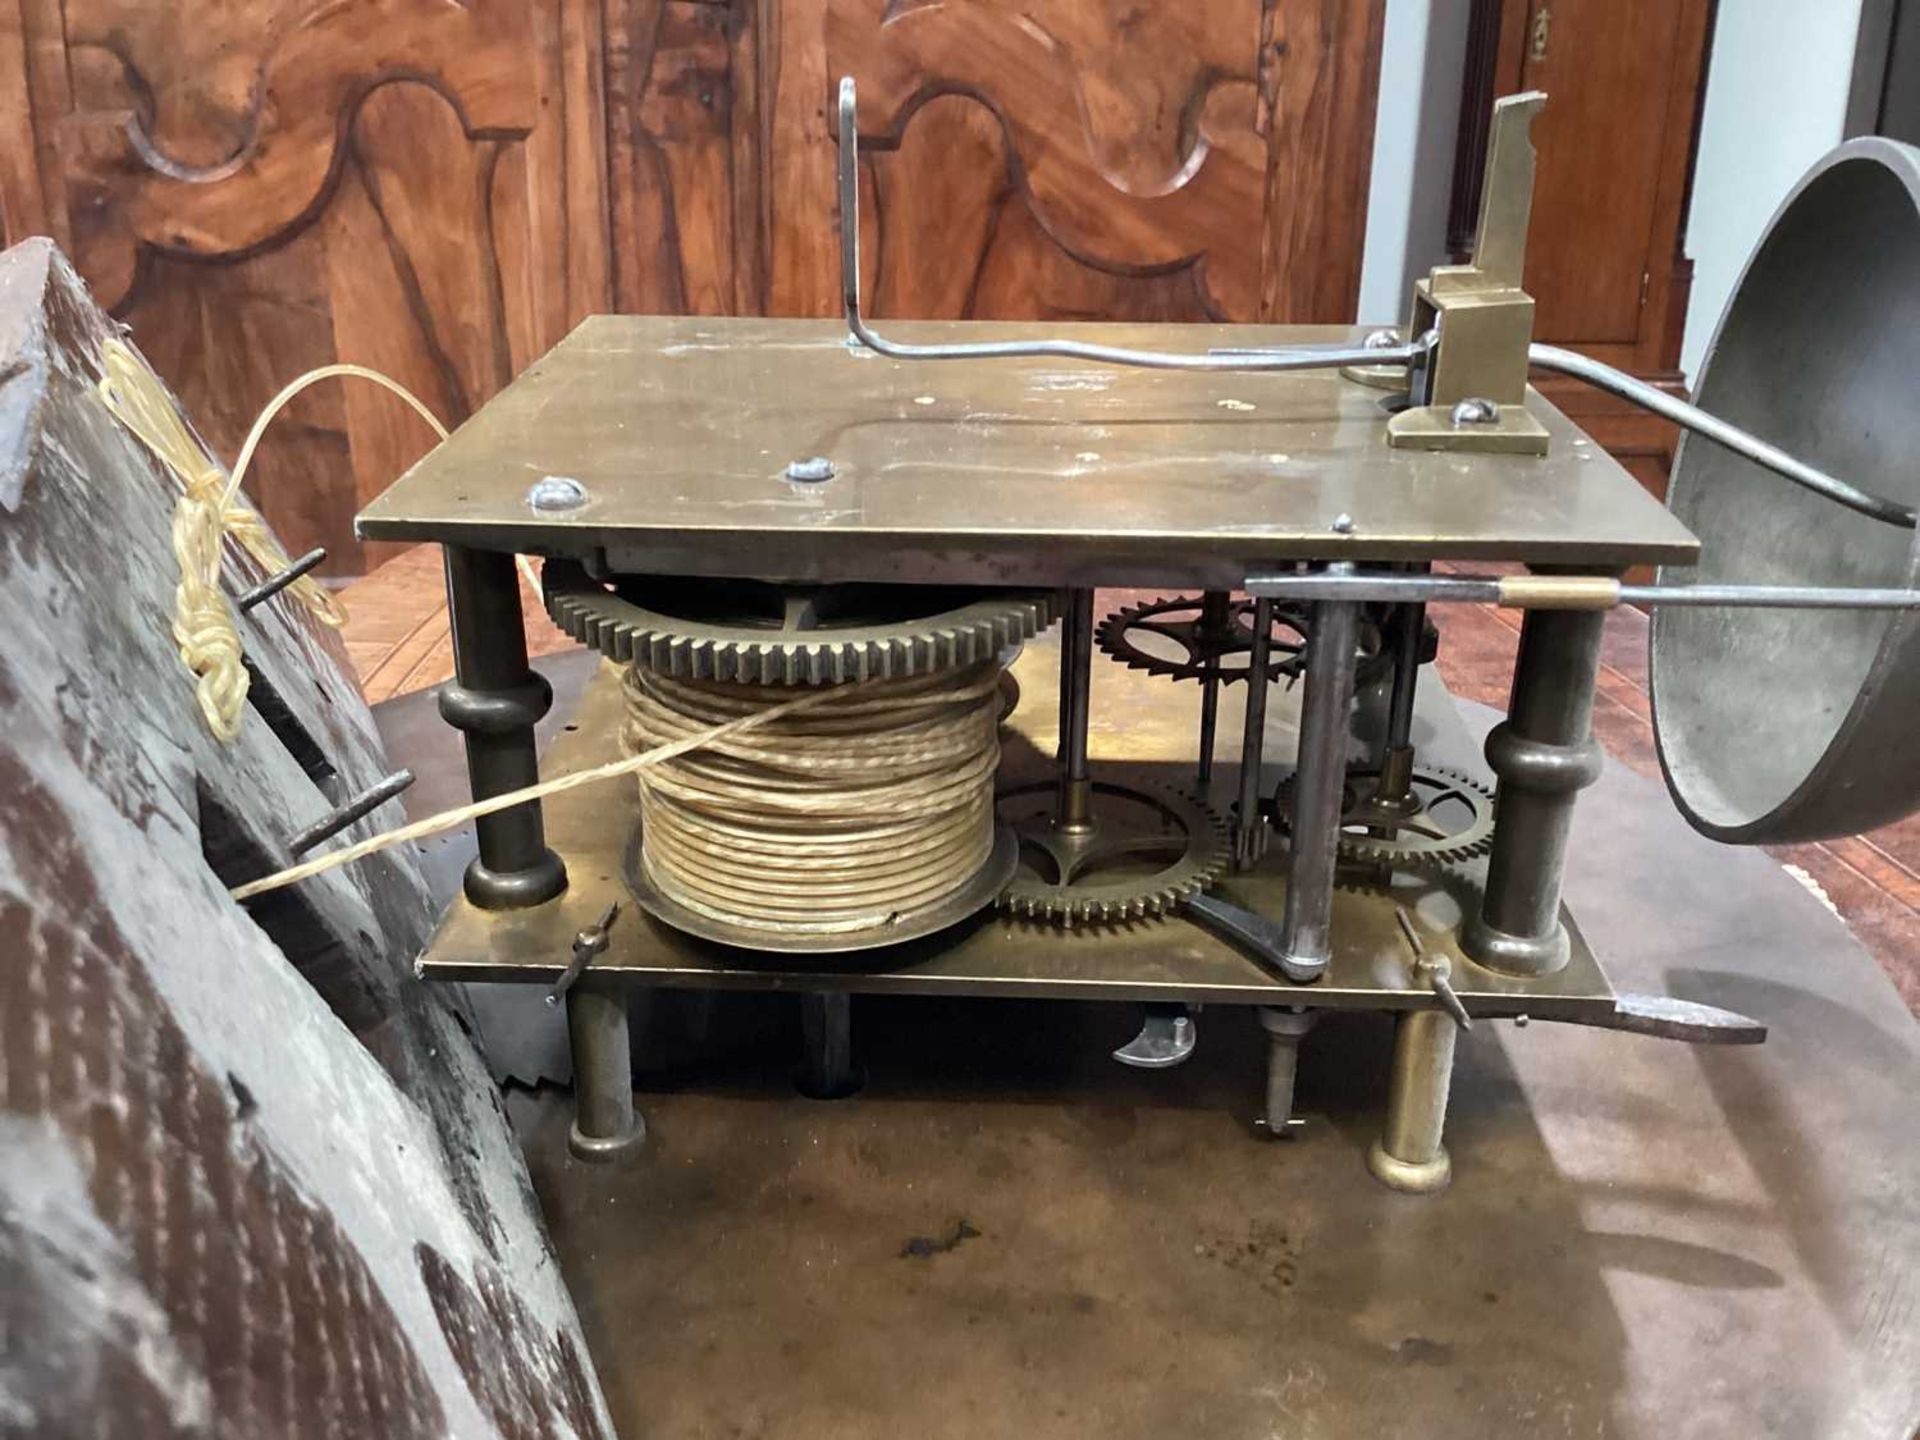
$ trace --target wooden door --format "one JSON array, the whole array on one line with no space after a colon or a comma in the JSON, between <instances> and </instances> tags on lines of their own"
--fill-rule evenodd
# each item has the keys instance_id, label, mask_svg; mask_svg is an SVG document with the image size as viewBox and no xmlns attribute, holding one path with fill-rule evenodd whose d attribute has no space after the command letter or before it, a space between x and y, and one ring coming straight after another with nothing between
<instances>
[{"instance_id":1,"label":"wooden door","mask_svg":"<svg viewBox=\"0 0 1920 1440\"><path fill-rule=\"evenodd\" d=\"M1650 254L1663 175L1659 163L1672 89L1680 82L1673 56L1683 9L1671 0L1536 0L1522 45L1516 89L1543 89L1551 99L1534 127L1540 158L1525 280L1537 303L1537 332L1559 344L1633 346L1638 342L1656 258Z\"/></svg>"},{"instance_id":2,"label":"wooden door","mask_svg":"<svg viewBox=\"0 0 1920 1440\"><path fill-rule=\"evenodd\" d=\"M0 194L10 237L45 230L66 248L102 303L125 322L219 451L231 458L255 412L289 379L315 365L346 358L393 374L453 426L605 298L604 249L589 233L599 224L598 177L595 124L569 129L567 62L586 58L566 3L481 0L461 7L436 0L248 0L226 5L159 6L148 0L0 0L0 35L17 36L8 91L31 103L24 118L10 106L12 128L34 158ZM357 573L373 558L352 538L351 516L433 442L422 423L386 392L352 383L319 387L294 403L258 461L248 488L293 549L326 544L335 573Z\"/></svg>"},{"instance_id":3,"label":"wooden door","mask_svg":"<svg viewBox=\"0 0 1920 1440\"><path fill-rule=\"evenodd\" d=\"M839 302L830 102L838 74L860 80L876 314L1024 318L1351 320L1362 248L1383 0L674 0L0 0L0 222L9 238L50 232L183 398L217 450L231 458L255 412L291 377L338 358L392 373L454 426L590 312L833 314ZM354 383L319 387L295 402L258 458L249 490L292 548L326 544L333 574L357 574L382 557L352 538L351 517L432 443L418 419L386 392Z\"/></svg>"},{"instance_id":4,"label":"wooden door","mask_svg":"<svg viewBox=\"0 0 1920 1440\"><path fill-rule=\"evenodd\" d=\"M1351 320L1357 290L1383 8L1378 0L1194 0L1164 7L1135 0L921 0L799 0L783 5L772 65L769 305L774 313L827 314L837 307L831 102L837 76L851 73L859 83L868 287L875 314L923 317L1198 320Z\"/></svg>"},{"instance_id":5,"label":"wooden door","mask_svg":"<svg viewBox=\"0 0 1920 1440\"><path fill-rule=\"evenodd\" d=\"M1486 115L1495 96L1537 87L1550 97L1533 130L1539 160L1525 279L1537 305L1535 335L1541 341L1578 349L1676 393L1685 393L1678 365L1693 268L1682 247L1699 106L1703 100L1712 0L1475 0L1449 235L1457 251L1469 245L1485 153ZM1654 494L1663 495L1677 433L1671 425L1565 377L1535 376L1541 391L1592 434Z\"/></svg>"},{"instance_id":6,"label":"wooden door","mask_svg":"<svg viewBox=\"0 0 1920 1440\"><path fill-rule=\"evenodd\" d=\"M1537 302L1536 336L1546 342L1571 346L1651 379L1674 383L1692 271L1683 244L1698 114L1704 90L1712 0L1475 0L1449 236L1456 249L1469 245L1485 153L1485 115L1495 96L1533 88L1547 92L1549 102L1533 127L1538 163L1525 283Z\"/></svg>"}]
</instances>

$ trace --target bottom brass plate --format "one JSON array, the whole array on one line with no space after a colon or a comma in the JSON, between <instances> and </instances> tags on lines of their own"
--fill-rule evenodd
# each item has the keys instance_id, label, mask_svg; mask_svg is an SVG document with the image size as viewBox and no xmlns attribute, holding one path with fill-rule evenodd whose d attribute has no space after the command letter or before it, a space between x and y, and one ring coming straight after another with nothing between
<instances>
[{"instance_id":1,"label":"bottom brass plate","mask_svg":"<svg viewBox=\"0 0 1920 1440\"><path fill-rule=\"evenodd\" d=\"M639 985L678 988L1010 996L1381 1009L1430 1008L1432 992L1411 982L1409 949L1394 920L1396 904L1410 911L1429 950L1451 958L1453 984L1476 1014L1561 1018L1612 1013L1614 993L1571 916L1572 961L1555 975L1529 980L1492 973L1467 960L1457 946L1458 924L1476 901L1477 866L1453 877L1397 877L1392 891L1341 889L1334 896L1334 952L1325 975L1309 985L1292 983L1180 915L1120 925L1057 929L985 909L936 935L872 951L816 957L735 948L687 933L626 905L591 973ZM569 866L570 889L548 904L517 912L486 912L457 897L416 967L433 979L551 983L569 962L573 934L595 922L611 901L630 901L625 865L637 807L625 782L562 794L546 804L547 836ZM1192 783L1199 687L1157 680L1095 657L1091 746L1096 773L1181 789ZM1049 774L1057 712L1058 642L1051 636L1029 644L1014 669L1024 698L1006 733L1001 775L1008 784ZM564 773L616 758L621 697L617 672L604 664L543 764L544 774ZM1485 775L1450 698L1430 673L1423 680L1415 734L1423 760ZM1276 844L1254 870L1225 879L1214 892L1277 919L1283 911L1286 882L1285 846ZM1269 702L1264 790L1288 772L1294 752L1298 694L1275 688ZM1223 687L1219 730L1222 756L1237 751L1245 686ZM1213 801L1222 806L1238 781L1235 765L1220 765Z\"/></svg>"}]
</instances>

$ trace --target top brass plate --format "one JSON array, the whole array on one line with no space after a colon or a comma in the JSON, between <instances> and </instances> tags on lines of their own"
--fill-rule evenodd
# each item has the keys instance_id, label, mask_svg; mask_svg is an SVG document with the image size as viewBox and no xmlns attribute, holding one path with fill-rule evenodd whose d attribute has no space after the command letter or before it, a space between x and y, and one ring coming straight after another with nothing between
<instances>
[{"instance_id":1,"label":"top brass plate","mask_svg":"<svg viewBox=\"0 0 1920 1440\"><path fill-rule=\"evenodd\" d=\"M1326 372L1263 375L1135 370L1042 360L897 361L847 347L841 321L602 316L589 319L360 515L360 535L605 558L616 569L788 580L865 579L956 583L1230 585L1281 560L1482 559L1561 563L1608 571L1636 563L1692 563L1698 542L1619 466L1535 393L1528 406L1551 434L1548 456L1438 454L1388 448L1382 392ZM1353 340L1360 332L1344 327L1071 325L1047 333L1164 349ZM928 342L1034 334L1035 326L976 322L889 323L900 340ZM541 515L526 505L528 486L549 475L581 481L591 499L571 512ZM833 461L835 478L815 485L785 479L788 462L819 456ZM1331 530L1343 512L1355 522L1350 537Z\"/></svg>"}]
</instances>

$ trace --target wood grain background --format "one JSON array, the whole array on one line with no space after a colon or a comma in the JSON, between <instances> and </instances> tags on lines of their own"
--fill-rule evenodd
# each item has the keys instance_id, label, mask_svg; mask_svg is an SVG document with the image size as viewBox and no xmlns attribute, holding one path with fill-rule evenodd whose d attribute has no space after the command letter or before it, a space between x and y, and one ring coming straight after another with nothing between
<instances>
[{"instance_id":1,"label":"wood grain background","mask_svg":"<svg viewBox=\"0 0 1920 1440\"><path fill-rule=\"evenodd\" d=\"M1363 235L1384 0L552 0L183 0L0 0L0 223L8 240L51 233L229 458L257 409L294 374L338 357L387 370L455 425L589 312L825 314L837 308L831 86L842 72L860 81L871 286L879 315L1316 321L1352 318ZM350 518L431 443L420 422L383 391L322 386L293 404L249 488L292 549L325 543L334 574L364 573L391 548L355 542Z\"/></svg>"}]
</instances>

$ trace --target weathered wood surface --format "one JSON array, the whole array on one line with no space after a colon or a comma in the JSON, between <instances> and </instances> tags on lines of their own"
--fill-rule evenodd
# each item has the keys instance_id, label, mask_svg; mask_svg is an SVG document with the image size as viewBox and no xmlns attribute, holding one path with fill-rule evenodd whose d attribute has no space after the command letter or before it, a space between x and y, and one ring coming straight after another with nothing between
<instances>
[{"instance_id":1,"label":"weathered wood surface","mask_svg":"<svg viewBox=\"0 0 1920 1440\"><path fill-rule=\"evenodd\" d=\"M284 836L382 773L380 747L337 640L281 598L240 622L258 676L241 738L224 748L205 731L167 629L175 576L167 538L174 486L96 399L101 345L115 330L50 243L35 240L0 257L0 986L0 1433L39 1436L608 1436L603 1404L496 1095L471 1041L458 997L413 980L408 965L431 921L414 859L392 852L243 909L226 898L227 885L285 862ZM233 550L230 589L256 580ZM393 822L391 804L359 828Z\"/></svg>"},{"instance_id":2,"label":"weathered wood surface","mask_svg":"<svg viewBox=\"0 0 1920 1440\"><path fill-rule=\"evenodd\" d=\"M870 166L874 313L933 317L1350 321L1364 231L1383 0L1044 0L469 0L183 0L0 0L0 223L7 239L53 234L229 458L261 404L298 372L338 358L388 370L455 425L588 313L830 314L837 304L830 82L843 72L859 79ZM300 398L257 460L253 493L294 550L327 544L332 574L363 573L389 553L352 537L351 515L428 448L431 436L396 399L372 387L320 388Z\"/></svg>"}]
</instances>

